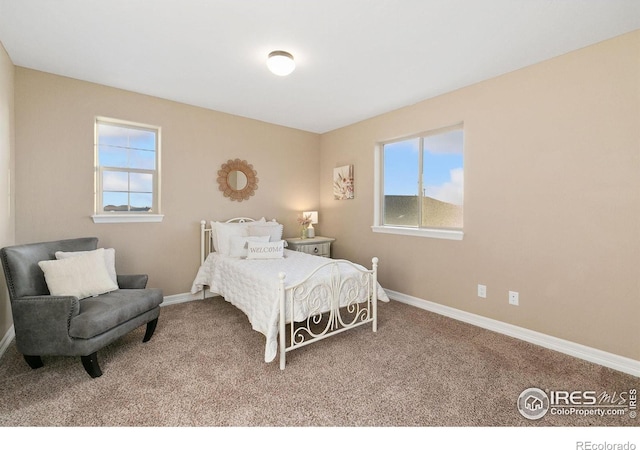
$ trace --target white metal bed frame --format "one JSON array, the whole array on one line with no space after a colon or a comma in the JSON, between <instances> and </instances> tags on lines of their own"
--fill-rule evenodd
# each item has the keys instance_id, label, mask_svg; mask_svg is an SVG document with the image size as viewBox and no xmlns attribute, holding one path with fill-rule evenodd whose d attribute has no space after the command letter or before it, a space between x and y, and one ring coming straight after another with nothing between
<instances>
[{"instance_id":1,"label":"white metal bed frame","mask_svg":"<svg viewBox=\"0 0 640 450\"><path fill-rule=\"evenodd\" d=\"M373 332L377 332L377 275L378 257L373 257L372 262L372 269L368 270L347 260L336 259L325 263L315 269L301 281L289 286L285 286L286 274L281 271L278 276L279 324L279 343L280 369L284 370L286 363L286 354L293 350L353 328L371 323ZM200 224L201 246L201 265L213 250L211 235L212 229L207 227L206 221L202 220ZM308 283L319 271L329 268L330 278L328 283L312 286ZM308 313L303 321L290 321L287 333L287 309L291 318L295 317L296 308L301 308ZM255 220L247 217L241 217L227 220L226 223L237 223L250 222ZM340 267L348 267L356 270L355 275L344 277ZM367 295L362 299L362 291ZM326 308L328 298L329 309Z\"/></svg>"}]
</instances>

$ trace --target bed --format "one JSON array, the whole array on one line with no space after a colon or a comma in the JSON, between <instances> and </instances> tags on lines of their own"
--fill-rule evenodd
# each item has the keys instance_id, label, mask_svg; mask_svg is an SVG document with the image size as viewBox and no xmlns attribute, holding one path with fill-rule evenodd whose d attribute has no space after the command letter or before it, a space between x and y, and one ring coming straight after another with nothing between
<instances>
[{"instance_id":1,"label":"bed","mask_svg":"<svg viewBox=\"0 0 640 450\"><path fill-rule=\"evenodd\" d=\"M378 259L373 257L371 270L347 260L332 259L285 249L286 241L282 240L283 226L277 222L243 217L221 222L200 222L200 266L192 285L191 293L219 295L245 313L254 329L266 337L264 358L265 362L273 362L279 351L280 369L284 370L288 352L344 331L370 323L373 331L377 332L377 301L390 301L377 280Z\"/></svg>"}]
</instances>

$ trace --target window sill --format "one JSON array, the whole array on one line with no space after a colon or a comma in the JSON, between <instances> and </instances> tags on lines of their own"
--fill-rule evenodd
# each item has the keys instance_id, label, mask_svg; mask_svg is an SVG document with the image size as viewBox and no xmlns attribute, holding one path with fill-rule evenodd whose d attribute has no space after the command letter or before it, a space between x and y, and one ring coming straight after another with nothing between
<instances>
[{"instance_id":1,"label":"window sill","mask_svg":"<svg viewBox=\"0 0 640 450\"><path fill-rule=\"evenodd\" d=\"M164 215L158 214L126 214L115 213L113 214L95 214L91 216L94 223L155 223L162 222Z\"/></svg>"},{"instance_id":2,"label":"window sill","mask_svg":"<svg viewBox=\"0 0 640 450\"><path fill-rule=\"evenodd\" d=\"M376 233L381 233L402 235L423 237L454 240L462 240L464 235L464 231L458 230L430 229L424 229L404 227L384 226L372 226L372 231Z\"/></svg>"}]
</instances>

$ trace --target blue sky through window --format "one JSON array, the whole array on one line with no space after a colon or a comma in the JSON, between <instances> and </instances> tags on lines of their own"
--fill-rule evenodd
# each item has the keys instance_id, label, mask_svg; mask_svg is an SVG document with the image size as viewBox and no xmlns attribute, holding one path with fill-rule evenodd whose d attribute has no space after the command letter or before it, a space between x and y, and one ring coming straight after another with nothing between
<instances>
[{"instance_id":1,"label":"blue sky through window","mask_svg":"<svg viewBox=\"0 0 640 450\"><path fill-rule=\"evenodd\" d=\"M462 205L463 197L463 129L456 129L447 132L424 137L423 150L423 195L450 203ZM384 145L384 195L418 195L419 168L419 150L420 138L415 138Z\"/></svg>"},{"instance_id":2,"label":"blue sky through window","mask_svg":"<svg viewBox=\"0 0 640 450\"><path fill-rule=\"evenodd\" d=\"M425 137L423 147L423 195L442 201L458 205L463 205L463 183L464 179L463 164L463 132L461 128L443 133Z\"/></svg>"},{"instance_id":3,"label":"blue sky through window","mask_svg":"<svg viewBox=\"0 0 640 450\"><path fill-rule=\"evenodd\" d=\"M418 184L419 144L419 138L387 144L384 147L384 191L385 195L418 195Z\"/></svg>"}]
</instances>

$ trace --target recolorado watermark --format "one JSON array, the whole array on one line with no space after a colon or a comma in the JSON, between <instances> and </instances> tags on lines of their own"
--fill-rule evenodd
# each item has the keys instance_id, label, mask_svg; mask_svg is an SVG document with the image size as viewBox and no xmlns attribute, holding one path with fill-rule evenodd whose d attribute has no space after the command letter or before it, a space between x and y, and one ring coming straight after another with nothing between
<instances>
[{"instance_id":1,"label":"recolorado watermark","mask_svg":"<svg viewBox=\"0 0 640 450\"><path fill-rule=\"evenodd\" d=\"M576 444L576 450L636 450L636 444L628 441L623 443L603 442L579 441Z\"/></svg>"},{"instance_id":2,"label":"recolorado watermark","mask_svg":"<svg viewBox=\"0 0 640 450\"><path fill-rule=\"evenodd\" d=\"M532 420L538 420L548 414L559 416L584 416L607 417L613 416L626 417L630 419L636 419L638 406L637 401L637 389L633 388L623 391L610 391L576 390L572 391L562 390L544 390L537 388L528 388L523 391L518 398L517 403L518 410L523 417ZM579 447L585 450L617 450L619 447ZM625 449L621 447L621 450L635 450L630 448Z\"/></svg>"}]
</instances>

